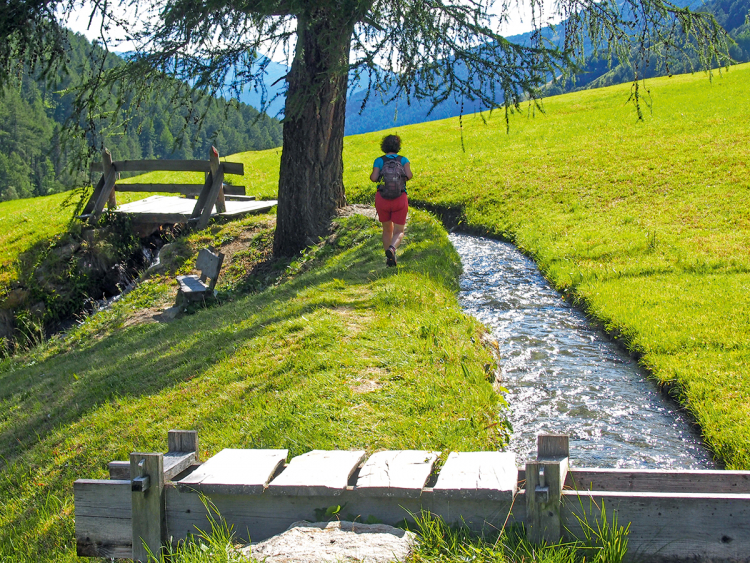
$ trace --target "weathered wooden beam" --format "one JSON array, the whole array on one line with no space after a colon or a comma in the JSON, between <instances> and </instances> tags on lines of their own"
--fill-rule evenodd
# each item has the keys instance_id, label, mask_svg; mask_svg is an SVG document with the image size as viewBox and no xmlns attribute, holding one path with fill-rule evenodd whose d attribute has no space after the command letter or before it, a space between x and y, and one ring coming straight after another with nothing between
<instances>
[{"instance_id":1,"label":"weathered wooden beam","mask_svg":"<svg viewBox=\"0 0 750 563\"><path fill-rule=\"evenodd\" d=\"M123 212L123 215L128 216L132 223L159 224L168 224L189 223L194 220L187 214L175 213L131 213Z\"/></svg>"},{"instance_id":2,"label":"weathered wooden beam","mask_svg":"<svg viewBox=\"0 0 750 563\"><path fill-rule=\"evenodd\" d=\"M116 191L125 192L150 192L173 193L179 193L188 196L196 196L200 194L203 186L196 184L162 184L124 183L118 183L116 186ZM226 196L230 195L239 199L244 199L248 197L255 200L255 196L245 196L246 190L244 186L237 186L224 184L223 189Z\"/></svg>"},{"instance_id":3,"label":"weathered wooden beam","mask_svg":"<svg viewBox=\"0 0 750 563\"><path fill-rule=\"evenodd\" d=\"M750 472L725 470L670 470L612 469L586 468L576 468L569 471L565 485L567 489L619 492L709 493L718 494L750 494Z\"/></svg>"},{"instance_id":4,"label":"weathered wooden beam","mask_svg":"<svg viewBox=\"0 0 750 563\"><path fill-rule=\"evenodd\" d=\"M292 459L290 463L281 474L268 484L268 492L275 495L310 496L324 495L333 496L341 494L347 487L349 479L365 456L366 451L318 450L313 450Z\"/></svg>"},{"instance_id":5,"label":"weathered wooden beam","mask_svg":"<svg viewBox=\"0 0 750 563\"><path fill-rule=\"evenodd\" d=\"M191 430L182 430L174 429L168 431L168 452L173 453L195 453L196 461L198 460L198 449L199 451L198 435L197 431Z\"/></svg>"},{"instance_id":6,"label":"weathered wooden beam","mask_svg":"<svg viewBox=\"0 0 750 563\"><path fill-rule=\"evenodd\" d=\"M561 501L563 488L568 470L569 441L567 435L538 435L537 460L526 462L525 476L527 531L527 536L533 543L557 543L562 536L561 517Z\"/></svg>"},{"instance_id":7,"label":"weathered wooden beam","mask_svg":"<svg viewBox=\"0 0 750 563\"><path fill-rule=\"evenodd\" d=\"M123 161L116 161L113 163L116 169L121 172L139 172L162 171L195 172L210 172L210 165L208 161L194 160L125 160ZM226 174L239 175L244 175L244 163L223 162ZM102 165L99 163L92 163L90 168L91 172L102 172Z\"/></svg>"},{"instance_id":8,"label":"weathered wooden beam","mask_svg":"<svg viewBox=\"0 0 750 563\"><path fill-rule=\"evenodd\" d=\"M196 227L197 230L203 230L207 226L223 185L224 175L224 165L219 165L215 174L210 172L208 179L212 182L210 187L207 192L205 188L196 205L197 210L202 203ZM213 146L210 152L212 156L218 159L218 153Z\"/></svg>"},{"instance_id":9,"label":"weathered wooden beam","mask_svg":"<svg viewBox=\"0 0 750 563\"><path fill-rule=\"evenodd\" d=\"M132 525L133 560L145 563L149 560L148 550L158 558L162 546L166 538L166 526L164 484L164 466L163 453L130 453Z\"/></svg>"},{"instance_id":10,"label":"weathered wooden beam","mask_svg":"<svg viewBox=\"0 0 750 563\"><path fill-rule=\"evenodd\" d=\"M217 150L212 146L213 150L209 151L209 161L211 173L214 177L217 177L220 166L219 155ZM224 185L223 182L218 191L215 205L217 213L222 213L226 212L226 209L224 193Z\"/></svg>"},{"instance_id":11,"label":"weathered wooden beam","mask_svg":"<svg viewBox=\"0 0 750 563\"><path fill-rule=\"evenodd\" d=\"M603 510L611 527L616 515L618 526L629 526L628 543L629 559L652 562L683 561L742 562L750 561L750 494L725 495L676 493L612 492L586 492L565 490L563 496L562 523L566 538L584 537L583 526L595 526Z\"/></svg>"},{"instance_id":12,"label":"weathered wooden beam","mask_svg":"<svg viewBox=\"0 0 750 563\"><path fill-rule=\"evenodd\" d=\"M92 194L82 212L79 218L83 219L88 218L91 216L97 200L104 186L105 181L105 177L102 175L93 190Z\"/></svg>"},{"instance_id":13,"label":"weathered wooden beam","mask_svg":"<svg viewBox=\"0 0 750 563\"><path fill-rule=\"evenodd\" d=\"M256 200L256 196L235 195L230 192L230 188L234 188L236 186L232 186L225 184L224 188L225 192L225 199L233 201L252 201ZM243 191L244 193L244 186Z\"/></svg>"},{"instance_id":14,"label":"weathered wooden beam","mask_svg":"<svg viewBox=\"0 0 750 563\"><path fill-rule=\"evenodd\" d=\"M106 148L102 155L102 162L103 176L107 177L113 169L111 153ZM116 198L115 186L114 184L109 193L108 198L107 205L108 209L115 209L117 205Z\"/></svg>"},{"instance_id":15,"label":"weathered wooden beam","mask_svg":"<svg viewBox=\"0 0 750 563\"><path fill-rule=\"evenodd\" d=\"M116 170L113 166L109 172L102 188L97 197L88 222L92 224L96 222L103 211L105 205L109 198L109 195L115 186L117 174Z\"/></svg>"},{"instance_id":16,"label":"weathered wooden beam","mask_svg":"<svg viewBox=\"0 0 750 563\"><path fill-rule=\"evenodd\" d=\"M108 463L109 477L112 480L130 480L130 461L112 461Z\"/></svg>"},{"instance_id":17,"label":"weathered wooden beam","mask_svg":"<svg viewBox=\"0 0 750 563\"><path fill-rule=\"evenodd\" d=\"M439 452L427 451L403 450L399 451L383 451L372 454L360 471L356 486L361 494L373 496L414 498L419 497L431 473Z\"/></svg>"},{"instance_id":18,"label":"weathered wooden beam","mask_svg":"<svg viewBox=\"0 0 750 563\"><path fill-rule=\"evenodd\" d=\"M445 464L440 471L437 481L433 489L434 493L448 499L464 499L473 498L488 501L511 501L516 491L517 483L517 472L515 456L512 452L451 452Z\"/></svg>"},{"instance_id":19,"label":"weathered wooden beam","mask_svg":"<svg viewBox=\"0 0 750 563\"><path fill-rule=\"evenodd\" d=\"M188 476L178 482L178 487L182 492L199 492L207 495L224 494L261 494L278 469L284 462L288 454L288 449L274 450L264 449L256 450L224 449L203 464Z\"/></svg>"},{"instance_id":20,"label":"weathered wooden beam","mask_svg":"<svg viewBox=\"0 0 750 563\"><path fill-rule=\"evenodd\" d=\"M122 558L132 558L131 488L130 480L92 480L82 479L74 482L75 530L77 556L85 557Z\"/></svg>"}]
</instances>

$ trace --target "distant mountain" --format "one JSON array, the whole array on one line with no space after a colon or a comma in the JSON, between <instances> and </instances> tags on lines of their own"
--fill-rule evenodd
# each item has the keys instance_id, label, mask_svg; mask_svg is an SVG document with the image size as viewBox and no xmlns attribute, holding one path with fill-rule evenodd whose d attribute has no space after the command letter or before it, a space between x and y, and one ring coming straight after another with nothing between
<instances>
[{"instance_id":1,"label":"distant mountain","mask_svg":"<svg viewBox=\"0 0 750 563\"><path fill-rule=\"evenodd\" d=\"M92 72L92 50L98 50L81 35L70 32L68 36L67 71L61 71L52 84L36 75L22 74L13 85L0 94L0 201L55 193L89 182L88 174L75 172L67 166L70 157L85 150L86 141L79 137L70 139L65 147L61 146L60 137L73 113L73 94L65 93L66 89L78 83L83 75ZM117 159L164 158L205 159L213 143L223 155L250 150L260 150L280 146L282 137L281 122L261 115L252 107L243 103L236 108L224 108L222 103L207 104L205 100L196 102L196 110L205 116L201 124L185 119L184 108L174 108L168 92L161 91L146 99L125 126L116 126L103 117L98 123L97 137L87 142L103 143ZM98 109L106 116L115 110L115 101L103 95ZM106 59L108 69L122 63L123 59L115 54L109 54Z\"/></svg>"},{"instance_id":2,"label":"distant mountain","mask_svg":"<svg viewBox=\"0 0 750 563\"><path fill-rule=\"evenodd\" d=\"M362 111L362 103L366 96L367 77L361 77L358 81L351 77L348 94L345 135L364 133L411 124L469 114L482 110L476 103L465 100L447 100L433 108L430 101L410 100L409 104L405 99L387 103L383 103L392 97L392 93L371 93L366 107ZM750 32L745 21L750 5L750 0L714 0L705 4L702 0L672 0L676 6L712 12L739 45L732 52L732 56L739 62L750 60ZM615 60L611 67L604 53L592 53L578 76L573 80L554 83L547 90L548 96L578 89L604 86L632 80L632 71ZM269 108L269 115L282 115L284 103L283 92L285 85L283 78L269 89L269 100L278 95ZM268 86L286 74L287 66L273 62L268 66ZM256 108L260 108L260 93L248 92L239 97L242 101ZM547 27L542 30L543 35L553 43L558 43L561 39L556 28ZM508 36L509 41L523 45L531 40L532 32ZM667 74L667 69L653 61L649 68L647 77ZM672 73L689 71L689 67L679 63L669 69ZM591 44L587 42L583 48L591 51Z\"/></svg>"}]
</instances>

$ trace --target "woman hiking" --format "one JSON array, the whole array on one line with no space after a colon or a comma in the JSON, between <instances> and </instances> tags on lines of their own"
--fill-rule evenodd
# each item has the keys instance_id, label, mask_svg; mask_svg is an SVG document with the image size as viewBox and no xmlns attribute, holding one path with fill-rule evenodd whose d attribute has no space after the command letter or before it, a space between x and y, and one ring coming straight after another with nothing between
<instances>
[{"instance_id":1,"label":"woman hiking","mask_svg":"<svg viewBox=\"0 0 750 563\"><path fill-rule=\"evenodd\" d=\"M406 190L406 181L412 179L413 175L407 158L398 154L401 148L401 138L396 135L386 135L381 142L381 149L384 155L375 159L370 179L374 182L378 182L378 189L375 200L375 206L383 229L382 238L386 259L386 266L397 266L396 251L402 240L408 211L408 198Z\"/></svg>"}]
</instances>

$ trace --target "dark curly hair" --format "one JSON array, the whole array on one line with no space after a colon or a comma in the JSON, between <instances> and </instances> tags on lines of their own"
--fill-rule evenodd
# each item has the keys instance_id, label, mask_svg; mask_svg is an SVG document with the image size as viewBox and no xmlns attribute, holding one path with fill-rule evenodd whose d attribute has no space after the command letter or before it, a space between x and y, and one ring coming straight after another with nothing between
<instances>
[{"instance_id":1,"label":"dark curly hair","mask_svg":"<svg viewBox=\"0 0 750 563\"><path fill-rule=\"evenodd\" d=\"M399 136L395 135L388 135L383 138L381 145L381 150L385 153L399 153L401 146L401 140Z\"/></svg>"}]
</instances>

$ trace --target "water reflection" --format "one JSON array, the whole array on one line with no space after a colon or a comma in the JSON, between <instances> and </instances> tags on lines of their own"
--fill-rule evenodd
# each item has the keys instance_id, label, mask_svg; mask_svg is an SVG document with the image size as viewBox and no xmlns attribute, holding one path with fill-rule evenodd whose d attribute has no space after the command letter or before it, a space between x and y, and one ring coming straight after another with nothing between
<instances>
[{"instance_id":1,"label":"water reflection","mask_svg":"<svg viewBox=\"0 0 750 563\"><path fill-rule=\"evenodd\" d=\"M690 424L671 402L666 401L635 362L590 325L582 314L565 302L541 275L533 262L507 243L452 233L449 237L460 254L465 273L461 277L460 300L466 312L490 327L500 349L503 385L507 388L514 434L510 446L521 462L535 455L537 434L541 432L566 433L570 435L572 463L579 467L608 467L696 469L715 468L714 464Z\"/></svg>"}]
</instances>

